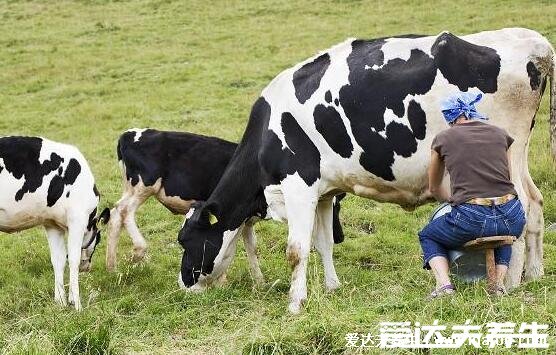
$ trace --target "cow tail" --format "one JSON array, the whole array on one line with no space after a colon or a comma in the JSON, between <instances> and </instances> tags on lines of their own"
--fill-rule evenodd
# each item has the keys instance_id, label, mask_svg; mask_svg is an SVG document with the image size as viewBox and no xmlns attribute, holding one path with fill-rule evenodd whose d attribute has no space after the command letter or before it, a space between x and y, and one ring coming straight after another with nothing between
<instances>
[{"instance_id":1,"label":"cow tail","mask_svg":"<svg viewBox=\"0 0 556 355\"><path fill-rule=\"evenodd\" d=\"M556 160L556 54L553 49L552 62L552 69L550 81L551 81L550 92L550 133L552 153L552 157Z\"/></svg>"}]
</instances>

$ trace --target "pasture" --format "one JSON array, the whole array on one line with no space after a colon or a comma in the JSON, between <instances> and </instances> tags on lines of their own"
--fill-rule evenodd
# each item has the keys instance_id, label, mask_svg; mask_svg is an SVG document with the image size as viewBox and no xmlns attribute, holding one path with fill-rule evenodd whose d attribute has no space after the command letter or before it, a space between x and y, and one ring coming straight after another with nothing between
<instances>
[{"instance_id":1,"label":"pasture","mask_svg":"<svg viewBox=\"0 0 556 355\"><path fill-rule=\"evenodd\" d=\"M259 93L278 72L349 37L370 38L409 33L436 34L446 29L458 34L516 26L534 28L556 45L556 3L549 1L377 1L178 1L164 0L110 1L96 0L36 2L0 0L0 135L39 135L78 146L89 161L102 196L101 207L112 206L121 195L121 180L115 152L117 138L126 128L139 127L189 131L239 141L252 105ZM545 233L545 275L541 280L524 284L506 297L494 300L486 295L484 282L477 285L457 284L459 291L455 297L429 303L423 300L435 283L422 269L417 233L426 222L434 206L429 204L409 213L396 206L349 196L343 203L341 215L346 235L345 243L335 246L334 257L342 287L330 295L324 291L320 258L312 252L308 277L308 302L300 316L292 316L286 311L290 270L285 258L286 226L275 222L261 222L256 227L261 265L268 285L254 289L241 245L224 286L199 295L179 291L176 280L183 251L176 240L183 218L173 215L155 201L149 201L138 211L138 224L149 243L148 260L135 266L131 261L131 244L125 232L118 248L119 271L109 274L104 267L105 242L101 243L93 259L93 271L79 276L84 312L62 309L53 302L53 273L44 231L38 228L11 235L0 234L0 353L12 354L117 353L346 353L344 334L351 332L379 334L379 321L417 321L427 325L437 319L443 324L503 322L533 322L550 324L548 355L556 348L556 232ZM544 195L545 226L556 222L556 166L549 154L548 87L537 117L529 157L532 176ZM514 353L499 347L497 354ZM379 353L377 348L365 352Z\"/></svg>"}]
</instances>

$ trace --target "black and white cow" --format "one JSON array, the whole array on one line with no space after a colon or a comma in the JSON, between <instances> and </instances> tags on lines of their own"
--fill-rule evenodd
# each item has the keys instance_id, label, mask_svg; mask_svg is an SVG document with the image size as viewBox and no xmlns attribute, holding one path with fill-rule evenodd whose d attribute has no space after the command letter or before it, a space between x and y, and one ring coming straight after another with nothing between
<instances>
[{"instance_id":1,"label":"black and white cow","mask_svg":"<svg viewBox=\"0 0 556 355\"><path fill-rule=\"evenodd\" d=\"M186 215L194 202L208 199L221 177L238 144L212 137L183 132L162 131L151 129L136 129L125 131L119 139L117 149L118 160L122 169L123 195L111 212L106 260L107 268L112 271L115 267L117 243L123 225L128 232L134 245L134 260L141 260L144 256L147 244L136 223L135 216L137 209L149 198L153 196L172 213ZM256 283L263 283L263 278L256 252L256 236L250 223L243 230L243 237L252 275ZM339 201L335 205L334 224L335 228L334 239L338 243L344 239L339 217Z\"/></svg>"},{"instance_id":2,"label":"black and white cow","mask_svg":"<svg viewBox=\"0 0 556 355\"><path fill-rule=\"evenodd\" d=\"M480 90L485 94L479 109L490 117L490 123L505 128L516 141L512 146L512 179L528 214L527 235L516 242L507 282L510 287L519 283L525 262L525 238L527 245L525 276L530 279L542 275L542 196L532 180L527 167L527 149L534 120L548 77L552 77L551 124L556 125L554 50L548 41L537 32L525 29L511 28L458 37L448 32L426 37L408 36L370 40L347 40L279 74L264 90L254 105L243 137L226 171L208 200L193 213L180 232L179 241L185 249L181 269L181 283L201 290L226 269L234 241L244 222L265 216L288 221L289 231L286 254L293 268L289 310L297 313L306 297L306 270L312 234L325 266L325 285L329 290L340 286L332 262L331 196L343 191L380 201L394 202L409 210L431 200L427 178L431 142L434 136L447 127L439 109L441 100L454 91Z\"/></svg>"},{"instance_id":3,"label":"black and white cow","mask_svg":"<svg viewBox=\"0 0 556 355\"><path fill-rule=\"evenodd\" d=\"M79 294L78 271L90 271L92 255L101 238L96 222L108 223L109 210L105 209L98 217L96 215L100 197L91 171L85 159L76 147L37 137L28 137L12 136L0 138L0 231L10 233L19 231L42 225L46 230L54 272L55 284L55 300L62 305L67 305L64 286L64 271L67 259L69 264L70 280L68 301L78 310L82 309ZM67 246L67 254L64 239L66 231L68 235Z\"/></svg>"}]
</instances>

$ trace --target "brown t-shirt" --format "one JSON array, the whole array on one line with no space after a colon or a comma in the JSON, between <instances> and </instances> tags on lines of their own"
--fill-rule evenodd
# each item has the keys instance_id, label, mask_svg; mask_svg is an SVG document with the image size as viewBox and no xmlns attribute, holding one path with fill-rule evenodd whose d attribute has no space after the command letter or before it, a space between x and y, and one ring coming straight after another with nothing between
<instances>
[{"instance_id":1,"label":"brown t-shirt","mask_svg":"<svg viewBox=\"0 0 556 355\"><path fill-rule=\"evenodd\" d=\"M517 194L510 179L507 157L507 150L514 141L504 129L478 121L473 121L465 124L457 124L439 133L432 142L432 148L440 155L450 175L451 195L449 201L453 206L477 197L495 197L510 194Z\"/></svg>"}]
</instances>

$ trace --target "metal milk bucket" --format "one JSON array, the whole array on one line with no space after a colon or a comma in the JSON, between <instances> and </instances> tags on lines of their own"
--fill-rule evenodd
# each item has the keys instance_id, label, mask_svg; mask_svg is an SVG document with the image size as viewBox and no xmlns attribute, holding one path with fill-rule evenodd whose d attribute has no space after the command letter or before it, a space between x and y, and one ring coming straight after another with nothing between
<instances>
[{"instance_id":1,"label":"metal milk bucket","mask_svg":"<svg viewBox=\"0 0 556 355\"><path fill-rule=\"evenodd\" d=\"M484 250L450 250L449 252L450 270L457 278L465 282L475 282L486 277L486 273L485 254ZM444 203L436 208L431 217L431 221L451 211L451 207L448 203Z\"/></svg>"}]
</instances>

